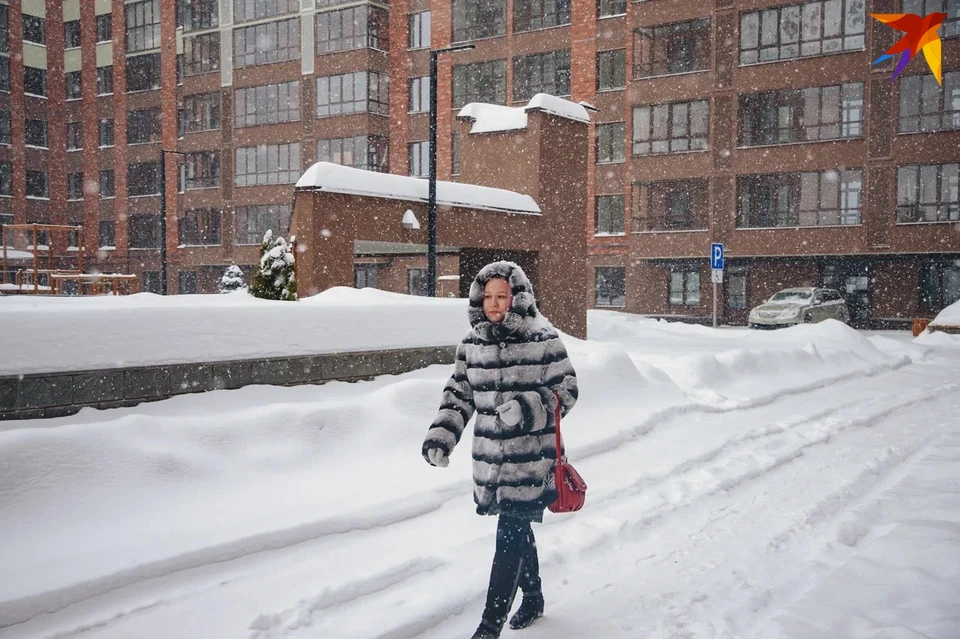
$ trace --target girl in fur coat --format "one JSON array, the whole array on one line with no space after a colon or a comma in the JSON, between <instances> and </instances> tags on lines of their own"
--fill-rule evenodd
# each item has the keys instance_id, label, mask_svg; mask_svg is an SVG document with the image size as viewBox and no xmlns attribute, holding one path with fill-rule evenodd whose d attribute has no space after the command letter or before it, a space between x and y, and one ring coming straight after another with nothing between
<instances>
[{"instance_id":1,"label":"girl in fur coat","mask_svg":"<svg viewBox=\"0 0 960 639\"><path fill-rule=\"evenodd\" d=\"M444 387L439 413L427 433L422 449L423 456L432 466L445 467L469 420L476 413L472 454L475 501L479 515L499 515L496 548L482 621L472 639L498 639L519 587L523 592L521 606L509 622L513 629L526 627L543 614L544 607L537 553L531 522L542 522L544 508L555 500L554 467L556 462L554 413L558 400L563 415L575 405L578 394L576 375L557 331L538 310L530 282L521 268L512 262L496 262L483 267L470 287L469 312L471 328L457 349L454 372Z\"/></svg>"}]
</instances>

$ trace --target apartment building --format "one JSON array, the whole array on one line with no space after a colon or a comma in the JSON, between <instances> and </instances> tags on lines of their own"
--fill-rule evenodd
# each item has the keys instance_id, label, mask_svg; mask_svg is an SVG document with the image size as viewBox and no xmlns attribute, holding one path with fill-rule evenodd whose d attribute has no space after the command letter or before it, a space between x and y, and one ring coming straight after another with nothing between
<instances>
[{"instance_id":1,"label":"apartment building","mask_svg":"<svg viewBox=\"0 0 960 639\"><path fill-rule=\"evenodd\" d=\"M583 227L590 247L589 285L595 306L705 322L714 302L707 254L711 241L726 244L728 268L718 294L722 322L745 324L747 310L783 286L820 285L841 288L859 325L898 325L912 317L931 315L960 296L958 177L960 162L960 3L955 0L717 0L705 3L674 0L413 0L386 3L325 0L144 0L23 0L0 8L0 214L15 221L84 221L88 251L97 251L104 268L140 274L151 291L158 273L159 148L186 153L167 157L167 232L171 292L210 291L226 263L251 265L261 231L286 224L296 175L317 159L423 177L428 167L429 49L470 42L475 50L440 55L438 79L438 175L456 181L462 164L454 119L459 108L472 100L520 106L540 91L596 105L589 169L591 196ZM919 57L892 83L893 61L871 65L900 35L868 14L944 12L942 88Z\"/></svg>"}]
</instances>

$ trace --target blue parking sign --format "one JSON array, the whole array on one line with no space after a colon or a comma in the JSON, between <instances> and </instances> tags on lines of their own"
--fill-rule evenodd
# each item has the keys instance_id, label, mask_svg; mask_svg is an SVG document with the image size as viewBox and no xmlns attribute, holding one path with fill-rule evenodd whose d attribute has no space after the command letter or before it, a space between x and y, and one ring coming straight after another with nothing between
<instances>
[{"instance_id":1,"label":"blue parking sign","mask_svg":"<svg viewBox=\"0 0 960 639\"><path fill-rule=\"evenodd\" d=\"M724 269L724 245L721 243L712 243L711 248L711 268L720 270Z\"/></svg>"}]
</instances>

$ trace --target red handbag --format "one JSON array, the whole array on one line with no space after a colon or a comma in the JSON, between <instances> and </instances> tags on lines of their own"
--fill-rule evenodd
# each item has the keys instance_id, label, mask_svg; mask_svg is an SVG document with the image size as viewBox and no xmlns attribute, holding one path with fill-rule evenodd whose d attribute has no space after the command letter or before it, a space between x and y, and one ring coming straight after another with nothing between
<instances>
[{"instance_id":1,"label":"red handbag","mask_svg":"<svg viewBox=\"0 0 960 639\"><path fill-rule=\"evenodd\" d=\"M559 397L557 397L557 404L555 410L555 421L556 451L557 457L555 469L555 481L557 493L557 499L547 507L550 511L556 513L578 512L584 505L587 486L584 480L571 464L563 461L561 455L562 450L560 424L561 413Z\"/></svg>"}]
</instances>

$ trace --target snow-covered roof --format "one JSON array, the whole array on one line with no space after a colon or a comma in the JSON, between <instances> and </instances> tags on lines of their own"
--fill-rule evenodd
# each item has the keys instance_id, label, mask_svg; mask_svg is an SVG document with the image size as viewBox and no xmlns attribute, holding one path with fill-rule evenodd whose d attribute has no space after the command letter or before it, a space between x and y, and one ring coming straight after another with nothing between
<instances>
[{"instance_id":1,"label":"snow-covered roof","mask_svg":"<svg viewBox=\"0 0 960 639\"><path fill-rule=\"evenodd\" d=\"M295 185L297 189L314 189L363 196L410 201L428 202L428 180L419 178L368 171L326 162L318 162L306 170ZM501 189L443 181L437 181L437 205L496 211L500 211L539 215L542 211L531 196Z\"/></svg>"},{"instance_id":2,"label":"snow-covered roof","mask_svg":"<svg viewBox=\"0 0 960 639\"><path fill-rule=\"evenodd\" d=\"M5 255L7 259L33 259L34 254L26 251L17 250L10 247L6 247ZM0 257L4 256L3 255L3 251L0 247Z\"/></svg>"},{"instance_id":3,"label":"snow-covered roof","mask_svg":"<svg viewBox=\"0 0 960 639\"><path fill-rule=\"evenodd\" d=\"M538 93L523 107L511 107L482 103L471 103L464 106L458 113L458 118L468 118L474 120L470 132L476 134L524 129L527 125L527 111L540 110L556 116L589 124L590 119L586 109L580 104L548 94Z\"/></svg>"}]
</instances>

